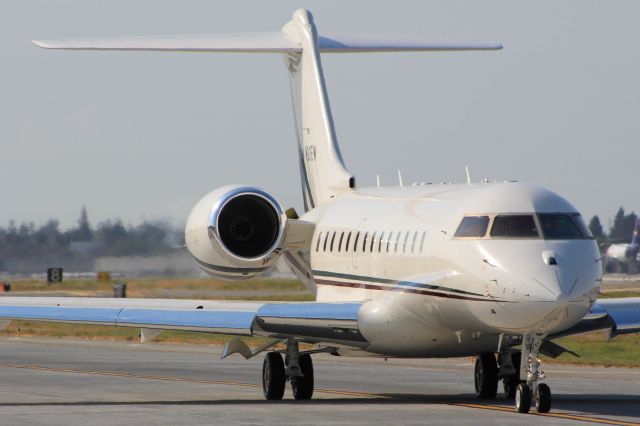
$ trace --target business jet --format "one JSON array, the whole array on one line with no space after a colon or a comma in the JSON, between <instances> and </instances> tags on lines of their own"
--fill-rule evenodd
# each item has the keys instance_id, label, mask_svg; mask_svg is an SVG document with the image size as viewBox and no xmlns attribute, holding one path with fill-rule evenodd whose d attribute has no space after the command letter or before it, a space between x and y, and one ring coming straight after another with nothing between
<instances>
[{"instance_id":1,"label":"business jet","mask_svg":"<svg viewBox=\"0 0 640 426\"><path fill-rule=\"evenodd\" d=\"M280 32L218 35L36 41L37 46L52 49L274 53L283 55L290 79L305 212L299 216L293 209L285 210L272 194L255 186L237 185L223 186L205 195L190 212L185 231L187 249L199 266L213 276L230 280L246 279L270 270L281 257L315 297L316 302L256 302L132 299L3 297L0 301L0 317L5 325L11 320L36 320L138 327L145 342L164 330L185 330L240 335L225 346L222 357L238 354L249 358L265 352L261 377L265 399L280 400L289 381L294 399L311 399L314 388L313 354L323 352L335 355L356 354L382 357L447 357L476 356L474 375L475 391L479 398L496 398L500 379L507 397L514 399L517 412L548 412L551 407L551 392L541 368L539 353L556 356L567 350L552 341L555 337L608 328L612 336L640 331L640 298L598 300L603 265L597 246L579 212L564 198L539 186L518 182L438 184L361 188L346 167L339 150L321 64L321 53L420 51L466 51L502 49L500 44L466 43L433 43L421 39L332 35L319 35L310 12L299 9ZM268 338L264 345L251 349L240 337L261 336Z\"/></svg>"},{"instance_id":2,"label":"business jet","mask_svg":"<svg viewBox=\"0 0 640 426\"><path fill-rule=\"evenodd\" d=\"M630 243L615 243L610 245L606 251L606 258L605 269L609 272L621 272L625 271L629 273L639 273L638 267L640 264L640 218L637 218L632 233L632 237Z\"/></svg>"}]
</instances>

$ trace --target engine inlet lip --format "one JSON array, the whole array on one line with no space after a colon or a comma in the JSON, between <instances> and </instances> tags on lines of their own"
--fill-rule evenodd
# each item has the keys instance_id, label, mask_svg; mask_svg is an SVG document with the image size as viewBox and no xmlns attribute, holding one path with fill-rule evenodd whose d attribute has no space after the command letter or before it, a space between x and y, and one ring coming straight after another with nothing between
<instances>
[{"instance_id":1,"label":"engine inlet lip","mask_svg":"<svg viewBox=\"0 0 640 426\"><path fill-rule=\"evenodd\" d=\"M283 244L286 233L285 233L287 218L281 205L275 198L265 191L259 188L246 186L242 186L231 189L218 198L212 207L211 213L209 217L209 225L208 227L210 239L215 239L228 255L234 258L250 261L261 261L272 255L275 251L279 251ZM218 222L220 214L226 205L233 200L244 195L249 195L261 198L274 208L279 220L279 228L278 237L272 246L262 255L254 257L247 257L238 255L230 251L223 241L220 235Z\"/></svg>"}]
</instances>

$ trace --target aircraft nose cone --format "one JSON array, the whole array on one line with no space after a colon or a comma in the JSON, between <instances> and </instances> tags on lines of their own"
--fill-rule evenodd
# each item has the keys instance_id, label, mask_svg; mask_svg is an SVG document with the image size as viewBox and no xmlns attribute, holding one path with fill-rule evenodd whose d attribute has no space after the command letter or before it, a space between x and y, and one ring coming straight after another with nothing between
<instances>
[{"instance_id":1,"label":"aircraft nose cone","mask_svg":"<svg viewBox=\"0 0 640 426\"><path fill-rule=\"evenodd\" d=\"M539 287L538 295L541 300L556 301L564 301L570 298L579 281L575 270L571 268L565 268L558 266L551 268L545 268L540 270L534 275L533 280Z\"/></svg>"}]
</instances>

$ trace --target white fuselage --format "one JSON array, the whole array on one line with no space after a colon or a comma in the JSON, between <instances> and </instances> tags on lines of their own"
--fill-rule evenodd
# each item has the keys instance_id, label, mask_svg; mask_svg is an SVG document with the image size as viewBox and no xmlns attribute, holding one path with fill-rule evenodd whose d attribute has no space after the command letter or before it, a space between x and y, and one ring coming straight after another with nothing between
<instances>
[{"instance_id":1,"label":"white fuselage","mask_svg":"<svg viewBox=\"0 0 640 426\"><path fill-rule=\"evenodd\" d=\"M554 193L535 186L519 183L499 183L471 185L437 185L364 189L350 192L309 212L300 219L316 223L308 260L313 279L309 279L293 256L285 257L296 273L316 295L318 301L367 301L360 313L359 324L370 345L366 351L396 356L449 356L481 352L483 345L494 352L499 334L514 335L526 333L550 334L568 328L583 318L597 297L601 275L600 255L593 239L502 238L487 236L480 238L455 238L454 234L462 218L469 214L495 215L506 214L578 213L569 203Z\"/></svg>"}]
</instances>

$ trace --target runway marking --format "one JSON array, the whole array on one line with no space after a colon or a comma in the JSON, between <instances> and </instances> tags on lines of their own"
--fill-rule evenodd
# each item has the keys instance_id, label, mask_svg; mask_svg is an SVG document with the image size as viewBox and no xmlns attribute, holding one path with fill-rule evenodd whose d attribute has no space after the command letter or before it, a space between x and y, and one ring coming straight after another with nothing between
<instances>
[{"instance_id":1,"label":"runway marking","mask_svg":"<svg viewBox=\"0 0 640 426\"><path fill-rule=\"evenodd\" d=\"M66 373L83 374L141 379L206 384L227 385L247 387L260 388L259 384L239 382L235 381L202 379L139 374L135 373L111 371L87 370L70 368L50 367L46 367L37 365L19 364L0 364L0 368L11 368ZM640 426L640 422L628 422L596 417L565 413L541 413L531 412L530 415L567 419L592 423L622 426ZM512 407L496 405L489 405L457 402L442 400L444 401L430 401L430 403L478 409L499 411L517 414ZM393 399L393 397L378 393L329 389L321 389L314 389L318 393L347 396L381 399Z\"/></svg>"},{"instance_id":2,"label":"runway marking","mask_svg":"<svg viewBox=\"0 0 640 426\"><path fill-rule=\"evenodd\" d=\"M611 419L564 413L538 413L533 411L528 414L539 416L559 418L602 424L626 426L635 426L640 425L638 422L631 422L619 421ZM448 402L444 401L441 403L445 404L480 409L501 411L515 413L514 409L506 406L488 405Z\"/></svg>"}]
</instances>

